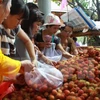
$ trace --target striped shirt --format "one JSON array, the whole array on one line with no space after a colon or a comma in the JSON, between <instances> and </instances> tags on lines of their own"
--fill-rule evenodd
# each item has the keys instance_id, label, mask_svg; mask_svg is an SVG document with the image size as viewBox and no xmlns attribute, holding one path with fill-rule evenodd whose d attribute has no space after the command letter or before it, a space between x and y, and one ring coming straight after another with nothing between
<instances>
[{"instance_id":1,"label":"striped shirt","mask_svg":"<svg viewBox=\"0 0 100 100\"><path fill-rule=\"evenodd\" d=\"M1 49L3 53L4 54L9 56L11 54L15 54L16 52L15 53L16 49L14 44L15 42L15 37L19 31L20 27L19 26L16 28L12 30L9 29L5 29L1 24L0 27L0 31L1 45Z\"/></svg>"}]
</instances>

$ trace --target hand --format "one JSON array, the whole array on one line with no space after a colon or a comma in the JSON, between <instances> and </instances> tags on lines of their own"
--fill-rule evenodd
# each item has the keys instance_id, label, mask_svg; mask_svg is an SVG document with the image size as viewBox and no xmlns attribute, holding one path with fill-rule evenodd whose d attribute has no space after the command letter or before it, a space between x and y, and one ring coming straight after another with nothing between
<instances>
[{"instance_id":1,"label":"hand","mask_svg":"<svg viewBox=\"0 0 100 100\"><path fill-rule=\"evenodd\" d=\"M5 76L3 81L6 82L11 82L16 84L23 85L27 82L25 82L24 74L18 73L15 78L12 79L7 77L6 78Z\"/></svg>"},{"instance_id":2,"label":"hand","mask_svg":"<svg viewBox=\"0 0 100 100\"><path fill-rule=\"evenodd\" d=\"M37 60L35 59L31 61L34 67L38 66L37 65Z\"/></svg>"},{"instance_id":3,"label":"hand","mask_svg":"<svg viewBox=\"0 0 100 100\"><path fill-rule=\"evenodd\" d=\"M78 55L78 50L76 48L74 51L74 55Z\"/></svg>"},{"instance_id":4,"label":"hand","mask_svg":"<svg viewBox=\"0 0 100 100\"><path fill-rule=\"evenodd\" d=\"M63 55L64 57L69 58L73 57L74 55L71 54L67 52L64 52Z\"/></svg>"},{"instance_id":5,"label":"hand","mask_svg":"<svg viewBox=\"0 0 100 100\"><path fill-rule=\"evenodd\" d=\"M15 77L11 78L7 77L4 76L3 81L5 82L9 82L14 83L15 81Z\"/></svg>"},{"instance_id":6,"label":"hand","mask_svg":"<svg viewBox=\"0 0 100 100\"><path fill-rule=\"evenodd\" d=\"M1 96L0 94L0 100L4 100L2 99L8 94L12 93L15 89L14 85L12 83L9 88L3 93L2 94Z\"/></svg>"},{"instance_id":7,"label":"hand","mask_svg":"<svg viewBox=\"0 0 100 100\"><path fill-rule=\"evenodd\" d=\"M50 48L51 46L51 42L44 42L45 44L45 48Z\"/></svg>"},{"instance_id":8,"label":"hand","mask_svg":"<svg viewBox=\"0 0 100 100\"><path fill-rule=\"evenodd\" d=\"M70 57L74 57L73 58L77 55L73 55Z\"/></svg>"},{"instance_id":9,"label":"hand","mask_svg":"<svg viewBox=\"0 0 100 100\"><path fill-rule=\"evenodd\" d=\"M44 62L46 63L53 66L56 65L57 62L53 61L49 59L48 59Z\"/></svg>"},{"instance_id":10,"label":"hand","mask_svg":"<svg viewBox=\"0 0 100 100\"><path fill-rule=\"evenodd\" d=\"M24 74L19 73L16 75L16 79L15 84L24 85L26 84Z\"/></svg>"},{"instance_id":11,"label":"hand","mask_svg":"<svg viewBox=\"0 0 100 100\"><path fill-rule=\"evenodd\" d=\"M51 42L38 42L38 46L41 48L47 48L51 47Z\"/></svg>"},{"instance_id":12,"label":"hand","mask_svg":"<svg viewBox=\"0 0 100 100\"><path fill-rule=\"evenodd\" d=\"M34 49L36 50L39 50L38 46L34 45Z\"/></svg>"},{"instance_id":13,"label":"hand","mask_svg":"<svg viewBox=\"0 0 100 100\"><path fill-rule=\"evenodd\" d=\"M24 60L22 61L21 62L21 69L25 70L24 71L25 73L25 71L29 72L33 69L35 65L29 60Z\"/></svg>"}]
</instances>

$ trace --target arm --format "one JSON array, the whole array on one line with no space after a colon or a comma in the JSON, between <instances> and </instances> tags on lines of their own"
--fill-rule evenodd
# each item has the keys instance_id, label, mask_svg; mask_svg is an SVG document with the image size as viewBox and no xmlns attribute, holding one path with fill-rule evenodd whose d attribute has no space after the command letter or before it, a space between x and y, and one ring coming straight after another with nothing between
<instances>
[{"instance_id":1,"label":"arm","mask_svg":"<svg viewBox=\"0 0 100 100\"><path fill-rule=\"evenodd\" d=\"M34 67L32 63L30 62L32 61L27 60L21 61L15 60L8 57L3 54L2 53L0 50L0 82L4 81L8 81L15 82L16 78L16 76L18 73L22 73L22 74L27 71L31 71Z\"/></svg>"},{"instance_id":2,"label":"arm","mask_svg":"<svg viewBox=\"0 0 100 100\"><path fill-rule=\"evenodd\" d=\"M17 60L14 60L8 57L3 54L2 53L0 50L0 78L1 76L0 81L4 80L3 79L3 76L10 77L10 78L15 77L18 72L20 71L21 67L21 62Z\"/></svg>"},{"instance_id":3,"label":"arm","mask_svg":"<svg viewBox=\"0 0 100 100\"><path fill-rule=\"evenodd\" d=\"M69 38L69 42L71 43L71 53L75 55L79 54L78 53L78 49L77 51L76 45L73 39L71 38Z\"/></svg>"},{"instance_id":4,"label":"arm","mask_svg":"<svg viewBox=\"0 0 100 100\"><path fill-rule=\"evenodd\" d=\"M60 43L57 45L57 49L59 49L62 53L63 56L67 58L73 57L73 55L72 55L63 49L62 45Z\"/></svg>"},{"instance_id":5,"label":"arm","mask_svg":"<svg viewBox=\"0 0 100 100\"><path fill-rule=\"evenodd\" d=\"M28 52L32 62L35 63L36 63L36 60L34 47L31 40L29 38L25 32L21 29L20 29L17 35L18 35L19 38L23 41Z\"/></svg>"},{"instance_id":6,"label":"arm","mask_svg":"<svg viewBox=\"0 0 100 100\"><path fill-rule=\"evenodd\" d=\"M49 42L35 42L35 43L39 48L41 51L45 48L47 48L51 47L51 43Z\"/></svg>"},{"instance_id":7,"label":"arm","mask_svg":"<svg viewBox=\"0 0 100 100\"><path fill-rule=\"evenodd\" d=\"M42 53L37 46L34 45L35 49L38 53L39 58L41 59L46 63L52 65L56 64L56 62L49 59L44 55Z\"/></svg>"},{"instance_id":8,"label":"arm","mask_svg":"<svg viewBox=\"0 0 100 100\"><path fill-rule=\"evenodd\" d=\"M43 50L45 48L47 48L51 46L51 42L45 42L43 41L42 32L41 34L39 33L35 35L34 38L35 44L40 48L38 49Z\"/></svg>"},{"instance_id":9,"label":"arm","mask_svg":"<svg viewBox=\"0 0 100 100\"><path fill-rule=\"evenodd\" d=\"M40 52L42 51L38 51L39 57L47 64L52 65L56 64L56 62L49 59Z\"/></svg>"}]
</instances>

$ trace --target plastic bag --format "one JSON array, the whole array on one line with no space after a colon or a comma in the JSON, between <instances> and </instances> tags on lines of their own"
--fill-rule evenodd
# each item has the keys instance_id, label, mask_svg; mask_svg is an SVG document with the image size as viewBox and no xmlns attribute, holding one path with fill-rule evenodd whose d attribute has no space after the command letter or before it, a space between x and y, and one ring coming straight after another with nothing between
<instances>
[{"instance_id":1,"label":"plastic bag","mask_svg":"<svg viewBox=\"0 0 100 100\"><path fill-rule=\"evenodd\" d=\"M62 85L63 81L63 76L61 72L59 70L52 66L51 65L43 64L39 62L38 63L38 67L35 68L33 72L26 72L25 74L25 78L26 82L28 85L29 86L35 89L36 90L40 90L38 91L43 90L45 89L43 88L48 89L46 88L51 87L53 90L53 88L57 88Z\"/></svg>"},{"instance_id":2,"label":"plastic bag","mask_svg":"<svg viewBox=\"0 0 100 100\"><path fill-rule=\"evenodd\" d=\"M52 43L50 48L43 48L45 49L41 52L49 59L55 61L60 61L62 57L62 53L60 51L56 51L55 48L56 44L55 46L55 43Z\"/></svg>"},{"instance_id":3,"label":"plastic bag","mask_svg":"<svg viewBox=\"0 0 100 100\"><path fill-rule=\"evenodd\" d=\"M15 90L14 86L12 82L2 82L0 85L0 100L2 100L5 96L9 94Z\"/></svg>"},{"instance_id":4,"label":"plastic bag","mask_svg":"<svg viewBox=\"0 0 100 100\"><path fill-rule=\"evenodd\" d=\"M51 42L52 40L52 36L48 35L46 35L43 37L43 41L46 42Z\"/></svg>"}]
</instances>

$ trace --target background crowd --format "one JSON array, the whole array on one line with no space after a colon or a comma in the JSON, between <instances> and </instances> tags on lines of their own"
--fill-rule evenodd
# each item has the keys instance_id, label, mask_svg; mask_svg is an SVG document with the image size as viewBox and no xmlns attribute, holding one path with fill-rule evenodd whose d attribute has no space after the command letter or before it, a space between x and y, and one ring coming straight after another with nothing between
<instances>
[{"instance_id":1,"label":"background crowd","mask_svg":"<svg viewBox=\"0 0 100 100\"><path fill-rule=\"evenodd\" d=\"M18 84L22 85L25 84L24 73L27 71L35 70L33 68L37 66L37 62L40 61L40 62L52 65L56 64L58 60L55 60L56 59L58 59L56 57L61 57L59 60L68 59L73 56L78 54L78 53L75 42L71 36L73 33L73 26L68 23L62 22L60 18L57 16L51 13L47 15L46 19L44 19L44 14L40 10L36 4L30 2L30 3L25 4L23 0L0 0L0 49L0 85L10 83L6 89L2 92L2 88L0 91L1 100L4 97L3 92L7 94L13 91L14 89L13 83L14 84ZM54 56L50 51L52 48L52 53L54 50ZM55 58L55 59L53 59L51 58L55 56Z\"/></svg>"}]
</instances>

